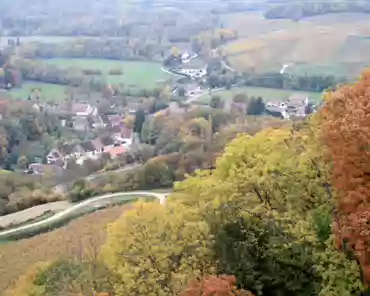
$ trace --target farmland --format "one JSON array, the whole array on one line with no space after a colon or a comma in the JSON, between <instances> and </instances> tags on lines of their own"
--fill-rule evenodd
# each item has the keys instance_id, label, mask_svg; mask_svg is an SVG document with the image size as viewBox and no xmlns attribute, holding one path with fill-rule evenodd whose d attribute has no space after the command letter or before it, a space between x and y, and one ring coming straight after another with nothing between
<instances>
[{"instance_id":1,"label":"farmland","mask_svg":"<svg viewBox=\"0 0 370 296\"><path fill-rule=\"evenodd\" d=\"M150 62L128 61L122 61L99 59L69 59L60 58L56 59L43 60L47 63L65 69L77 69L81 71L84 69L98 69L102 71L102 77L106 82L114 84L123 84L129 88L138 89L142 88L149 89L155 88L159 83L164 81L170 77L169 73L162 72L160 63ZM123 71L122 75L109 75L109 71L113 69L119 69Z\"/></svg>"},{"instance_id":2,"label":"farmland","mask_svg":"<svg viewBox=\"0 0 370 296\"><path fill-rule=\"evenodd\" d=\"M319 102L321 98L322 94L317 92L303 92L291 90L277 89L257 87L237 87L239 88L234 88L230 90L222 90L213 94L219 96L224 100L231 99L237 94L244 93L249 96L262 97L266 101L282 101L287 99L290 95L295 94L304 94L308 95L309 99L314 102ZM208 103L213 95L207 95L202 97L197 100L203 103Z\"/></svg>"},{"instance_id":3,"label":"farmland","mask_svg":"<svg viewBox=\"0 0 370 296\"><path fill-rule=\"evenodd\" d=\"M279 71L284 64L296 64L304 66L290 70L305 74L332 74L340 76L346 75L352 78L362 71L363 67L370 64L370 59L367 53L370 41L368 37L370 33L369 27L370 21L369 17L364 17L360 14L353 14L351 18L346 13L344 18L341 14L308 18L296 22L289 20L266 20L257 15L239 13L233 16L228 16L225 20L229 27L237 30L239 39L225 45L222 49L226 54L232 66L239 70L252 70L258 72ZM341 20L350 18L351 22Z\"/></svg>"}]
</instances>

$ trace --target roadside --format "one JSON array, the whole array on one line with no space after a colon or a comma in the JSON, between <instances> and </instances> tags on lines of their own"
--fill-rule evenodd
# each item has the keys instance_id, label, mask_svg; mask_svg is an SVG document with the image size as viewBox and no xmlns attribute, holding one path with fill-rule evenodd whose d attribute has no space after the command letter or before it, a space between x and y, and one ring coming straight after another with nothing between
<instances>
[{"instance_id":1,"label":"roadside","mask_svg":"<svg viewBox=\"0 0 370 296\"><path fill-rule=\"evenodd\" d=\"M0 217L0 227L5 228L23 223L41 216L46 212L50 211L53 212L58 212L67 209L72 205L67 201L59 201L57 202L49 203L37 206L17 212Z\"/></svg>"},{"instance_id":2,"label":"roadside","mask_svg":"<svg viewBox=\"0 0 370 296\"><path fill-rule=\"evenodd\" d=\"M161 204L165 204L168 193L161 193L149 191L135 191L133 192L125 192L108 194L88 199L84 201L69 207L50 217L43 220L4 231L0 231L0 239L7 239L19 236L26 236L26 235L40 232L44 230L50 229L67 220L72 219L92 209L98 209L106 206L110 204L114 204L121 202L131 201L141 197L154 198L158 199Z\"/></svg>"}]
</instances>

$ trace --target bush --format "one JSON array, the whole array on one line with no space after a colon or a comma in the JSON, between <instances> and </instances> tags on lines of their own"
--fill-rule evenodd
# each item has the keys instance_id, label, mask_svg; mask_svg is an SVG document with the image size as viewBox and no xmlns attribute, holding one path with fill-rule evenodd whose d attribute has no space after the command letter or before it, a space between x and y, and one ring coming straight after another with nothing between
<instances>
[{"instance_id":1,"label":"bush","mask_svg":"<svg viewBox=\"0 0 370 296\"><path fill-rule=\"evenodd\" d=\"M83 69L82 72L85 75L102 75L102 71L99 69Z\"/></svg>"},{"instance_id":2,"label":"bush","mask_svg":"<svg viewBox=\"0 0 370 296\"><path fill-rule=\"evenodd\" d=\"M110 69L108 73L110 75L123 75L123 73L122 69L118 68L116 69Z\"/></svg>"}]
</instances>

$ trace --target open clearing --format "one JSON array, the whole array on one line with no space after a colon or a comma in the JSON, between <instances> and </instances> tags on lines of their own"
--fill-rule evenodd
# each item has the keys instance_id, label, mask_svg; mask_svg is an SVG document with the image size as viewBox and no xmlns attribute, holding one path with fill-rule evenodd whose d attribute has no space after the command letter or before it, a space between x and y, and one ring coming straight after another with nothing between
<instances>
[{"instance_id":1,"label":"open clearing","mask_svg":"<svg viewBox=\"0 0 370 296\"><path fill-rule=\"evenodd\" d=\"M156 87L158 83L163 82L171 76L169 74L162 71L160 63L153 62L131 61L124 61L101 59L70 59L59 58L55 59L42 60L50 65L54 65L61 68L70 69L77 69L80 71L84 69L98 69L102 71L103 75L99 75L94 77L104 79L107 83L116 84L124 84L125 87L135 89L152 89ZM121 75L109 75L109 71L113 69L121 69L124 73Z\"/></svg>"},{"instance_id":2,"label":"open clearing","mask_svg":"<svg viewBox=\"0 0 370 296\"><path fill-rule=\"evenodd\" d=\"M322 94L318 92L308 92L310 91L305 92L292 90L279 89L256 87L236 87L238 88L233 88L229 90L225 90L219 91L214 93L215 96L220 96L224 100L231 99L237 94L244 93L248 96L262 97L264 101L283 101L289 98L293 94L304 94L308 96L310 100L314 102L318 102L321 100ZM198 101L202 103L208 103L213 95L208 94L201 97Z\"/></svg>"},{"instance_id":3,"label":"open clearing","mask_svg":"<svg viewBox=\"0 0 370 296\"><path fill-rule=\"evenodd\" d=\"M12 98L27 100L29 96L33 97L34 90L40 90L40 100L42 101L55 102L59 102L64 100L66 96L66 89L68 86L38 82L32 82L24 81L21 89L14 89L8 92Z\"/></svg>"},{"instance_id":4,"label":"open clearing","mask_svg":"<svg viewBox=\"0 0 370 296\"><path fill-rule=\"evenodd\" d=\"M106 237L106 228L108 224L113 222L126 210L131 209L129 204L124 206L110 208L93 213L77 219L65 226L56 230L27 239L19 241L0 244L0 291L4 292L7 289L22 275L31 267L38 262L48 261L56 259L67 258L86 255L89 250L98 250L105 241Z\"/></svg>"}]
</instances>

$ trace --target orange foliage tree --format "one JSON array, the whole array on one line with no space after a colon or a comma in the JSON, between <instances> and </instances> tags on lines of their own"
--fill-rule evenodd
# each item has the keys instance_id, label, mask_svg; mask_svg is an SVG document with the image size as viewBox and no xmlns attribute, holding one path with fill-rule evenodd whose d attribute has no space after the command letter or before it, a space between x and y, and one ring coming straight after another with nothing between
<instances>
[{"instance_id":1,"label":"orange foliage tree","mask_svg":"<svg viewBox=\"0 0 370 296\"><path fill-rule=\"evenodd\" d=\"M226 275L218 276L210 275L200 279L194 279L189 282L188 286L179 296L232 296L236 295L241 296L253 296L251 293L243 290L238 290L236 287L236 280L235 276L230 276Z\"/></svg>"},{"instance_id":2,"label":"orange foliage tree","mask_svg":"<svg viewBox=\"0 0 370 296\"><path fill-rule=\"evenodd\" d=\"M320 113L322 133L327 155L331 162L331 168L332 183L337 199L337 208L334 226L338 247L347 250L353 250L362 269L363 279L366 284L370 284L370 71L364 73L359 81L354 84L340 87L335 91L327 94L325 104Z\"/></svg>"}]
</instances>

